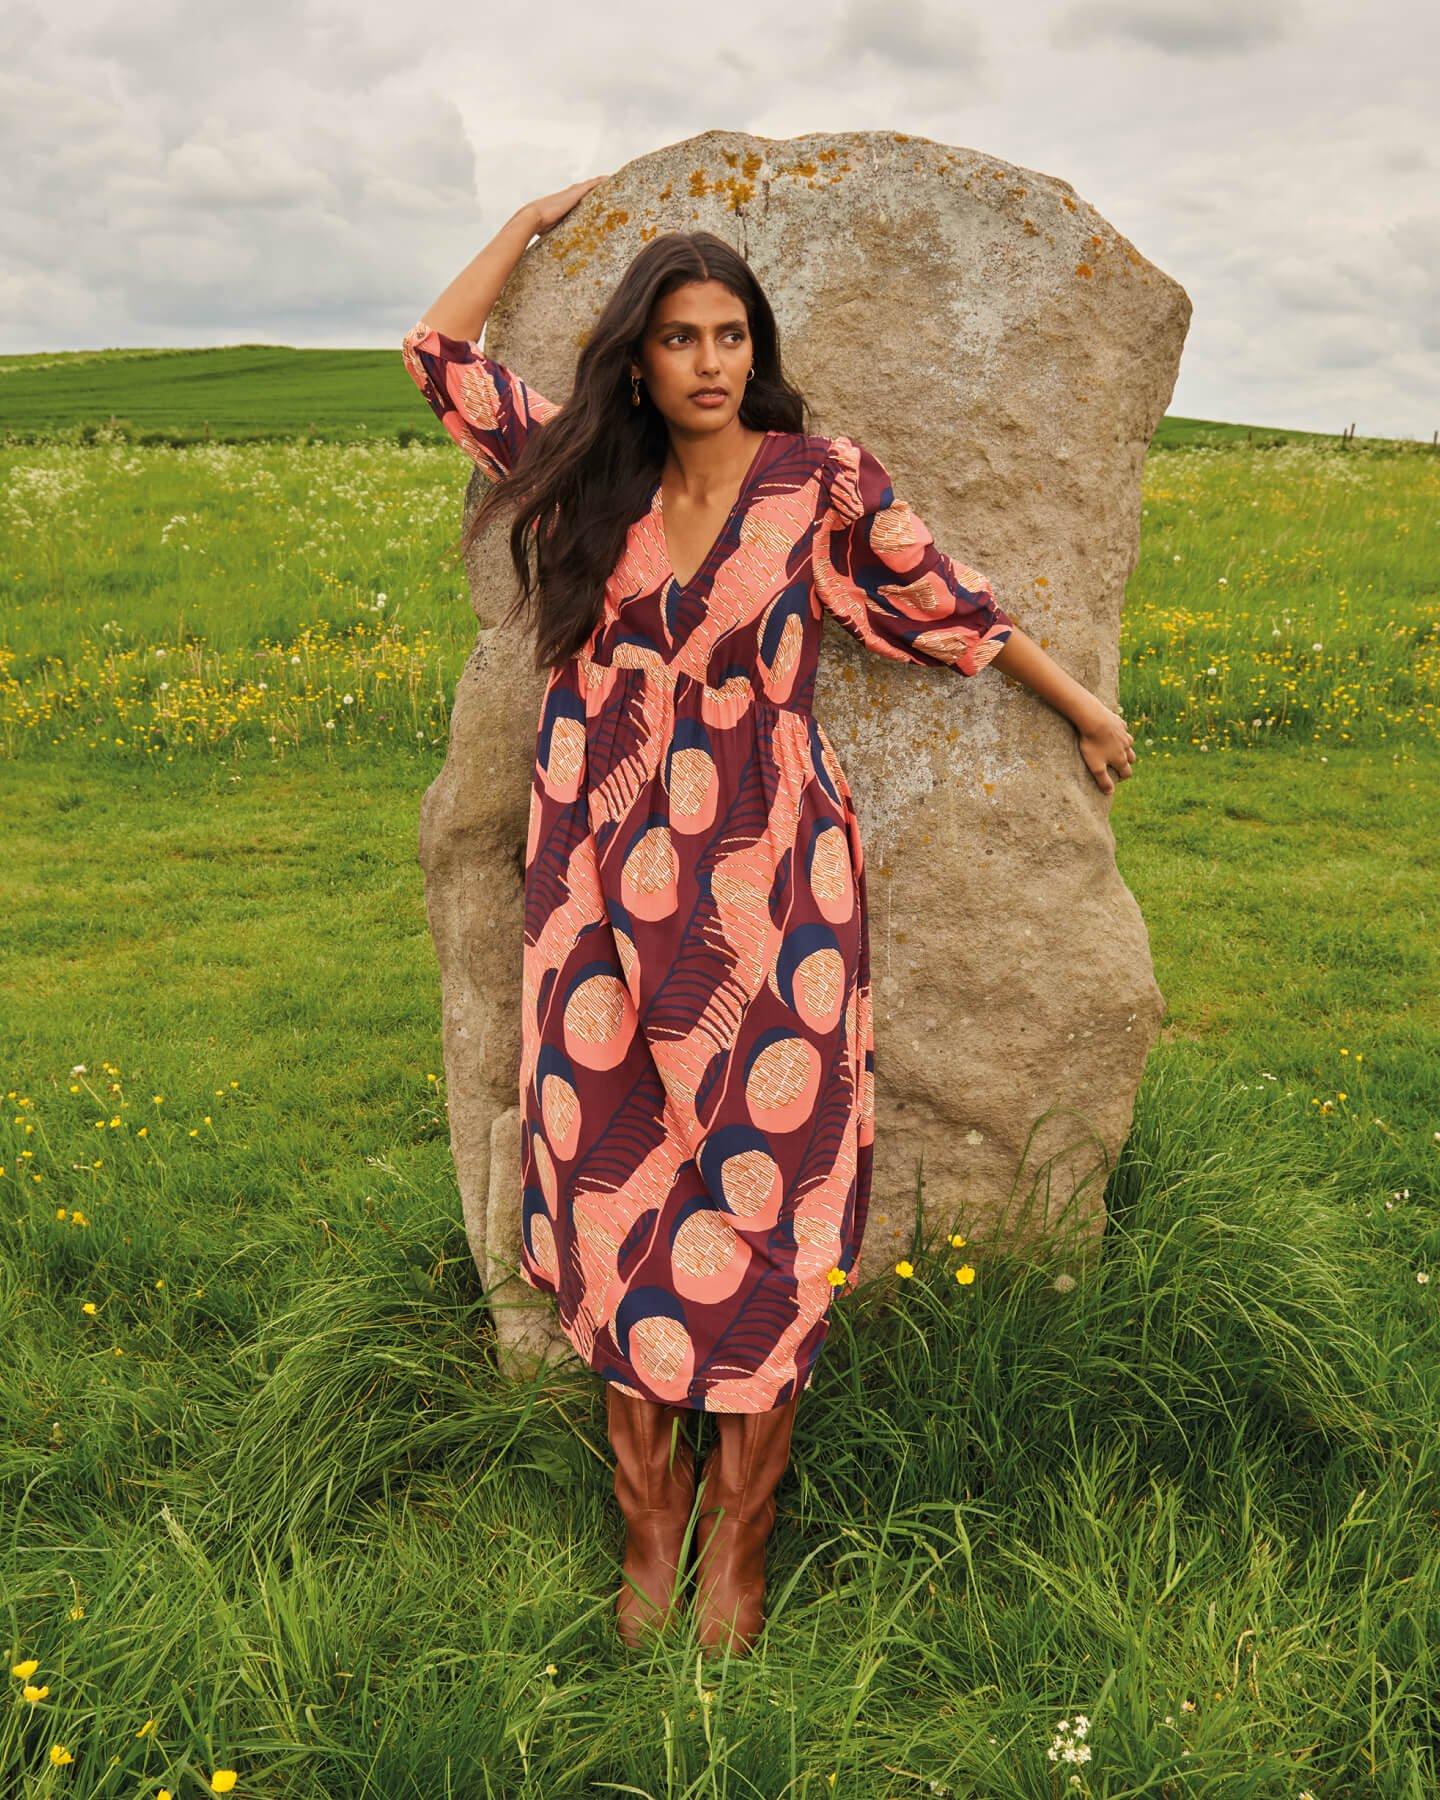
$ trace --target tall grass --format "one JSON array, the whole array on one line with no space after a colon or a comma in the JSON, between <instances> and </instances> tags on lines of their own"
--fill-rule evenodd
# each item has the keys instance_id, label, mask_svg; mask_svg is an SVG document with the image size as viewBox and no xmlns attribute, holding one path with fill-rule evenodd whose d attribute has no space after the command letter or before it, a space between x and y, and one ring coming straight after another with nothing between
<instances>
[{"instance_id":1,"label":"tall grass","mask_svg":"<svg viewBox=\"0 0 1440 1800\"><path fill-rule=\"evenodd\" d=\"M13 1689L0 1723L0 1791L207 1793L350 1796L1011 1796L1426 1797L1440 1789L1437 1351L1435 816L1435 459L1408 450L1155 450L1146 471L1144 553L1127 604L1121 701L1143 752L1111 815L1170 1005L1108 1193L1098 1255L1004 1255L970 1219L846 1298L799 1418L770 1555L769 1624L749 1660L702 1664L689 1630L628 1656L612 1628L621 1534L598 1383L572 1365L515 1385L497 1375L493 1315L515 1295L482 1293L459 1217L440 1067L439 994L414 855L415 814L472 632L453 543L465 471L452 446L215 446L165 451L108 442L0 449L3 569L7 1105L0 1126L0 1287L8 1355L0 1382L0 1560Z\"/></svg>"},{"instance_id":2,"label":"tall grass","mask_svg":"<svg viewBox=\"0 0 1440 1800\"><path fill-rule=\"evenodd\" d=\"M0 755L64 743L163 763L222 744L278 759L306 742L403 739L432 746L445 736L447 678L469 650L472 623L454 543L459 523L456 450L368 443L140 449L122 441L0 448L0 511L12 562L0 609ZM1132 582L1125 622L1125 707L1131 726L1162 754L1273 742L1383 745L1435 734L1440 687L1440 620L1434 595L1440 460L1423 446L1326 447L1300 444L1258 453L1233 448L1151 453L1145 484L1146 553ZM1000 596L1024 625L1027 601L1054 586L1039 554L1026 591Z\"/></svg>"}]
</instances>

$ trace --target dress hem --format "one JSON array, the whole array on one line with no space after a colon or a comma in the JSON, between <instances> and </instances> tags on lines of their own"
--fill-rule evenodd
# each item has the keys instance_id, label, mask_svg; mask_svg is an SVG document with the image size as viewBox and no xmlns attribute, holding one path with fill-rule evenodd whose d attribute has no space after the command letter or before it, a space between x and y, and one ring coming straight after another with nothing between
<instances>
[{"instance_id":1,"label":"dress hem","mask_svg":"<svg viewBox=\"0 0 1440 1800\"><path fill-rule=\"evenodd\" d=\"M615 1372L608 1372L584 1356L561 1324L560 1329L583 1367L602 1380L631 1391L633 1397L650 1400L655 1403L699 1412L739 1414L774 1411L789 1404L809 1387L819 1356L827 1337L831 1320L827 1315L824 1322L826 1329L820 1336L803 1376L797 1373L786 1395L769 1408L707 1407L704 1395L661 1400L645 1391L640 1385ZM558 1291L533 1275L522 1261L515 1266L519 1277L533 1290L558 1301Z\"/></svg>"}]
</instances>

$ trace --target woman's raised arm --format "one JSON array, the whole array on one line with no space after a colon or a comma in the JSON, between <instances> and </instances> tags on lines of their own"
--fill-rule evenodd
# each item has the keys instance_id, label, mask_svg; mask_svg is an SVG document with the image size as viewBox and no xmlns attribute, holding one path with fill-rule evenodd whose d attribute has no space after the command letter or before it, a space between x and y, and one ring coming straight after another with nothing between
<instances>
[{"instance_id":1,"label":"woman's raised arm","mask_svg":"<svg viewBox=\"0 0 1440 1800\"><path fill-rule=\"evenodd\" d=\"M478 341L492 307L534 235L543 235L603 178L589 178L520 207L422 315L431 328L453 339Z\"/></svg>"},{"instance_id":2,"label":"woman's raised arm","mask_svg":"<svg viewBox=\"0 0 1440 1800\"><path fill-rule=\"evenodd\" d=\"M531 239L561 219L600 178L593 178L521 207L402 338L403 364L450 436L490 479L501 479L515 467L534 428L549 419L559 408L514 372L482 351L477 341L495 301Z\"/></svg>"}]
</instances>

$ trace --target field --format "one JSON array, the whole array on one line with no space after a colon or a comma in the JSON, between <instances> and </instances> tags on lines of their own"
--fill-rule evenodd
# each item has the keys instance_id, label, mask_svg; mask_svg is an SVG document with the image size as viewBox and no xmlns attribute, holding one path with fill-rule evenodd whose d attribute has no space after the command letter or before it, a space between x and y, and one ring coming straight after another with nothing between
<instances>
[{"instance_id":1,"label":"field","mask_svg":"<svg viewBox=\"0 0 1440 1800\"><path fill-rule=\"evenodd\" d=\"M402 371L394 353L242 348L0 359L0 771L5 809L0 1257L8 1344L0 1488L11 1698L0 1727L0 1792L188 1796L215 1791L293 1796L957 1796L1431 1796L1440 1790L1440 1037L1437 907L1440 454L1427 447L1167 419L1147 460L1142 558L1127 596L1120 699L1141 757L1112 803L1122 873L1144 910L1167 1014L1110 1189L1106 1255L1094 1275L967 1250L979 1279L957 1287L949 1256L867 1284L845 1303L799 1418L770 1558L770 1622L753 1658L703 1667L684 1635L638 1659L619 1650L611 1619L621 1537L598 1382L582 1371L515 1388L495 1378L488 1316L462 1230L445 1123L438 984L415 852L419 798L443 760L450 696L474 637L455 546L468 467Z\"/></svg>"}]
</instances>

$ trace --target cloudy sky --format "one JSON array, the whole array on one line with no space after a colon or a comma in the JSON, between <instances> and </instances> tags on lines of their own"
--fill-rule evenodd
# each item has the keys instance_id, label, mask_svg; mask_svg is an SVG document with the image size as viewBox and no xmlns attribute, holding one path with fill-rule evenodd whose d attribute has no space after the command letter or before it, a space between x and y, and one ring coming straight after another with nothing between
<instances>
[{"instance_id":1,"label":"cloudy sky","mask_svg":"<svg viewBox=\"0 0 1440 1800\"><path fill-rule=\"evenodd\" d=\"M0 206L0 351L249 342L388 347L521 202L708 129L737 129L780 140L814 131L900 129L1061 177L1188 291L1196 308L1171 410L1198 417L1425 439L1440 425L1440 59L1423 0L990 0L824 0L776 10L762 0L670 0L380 3L368 0L64 0L0 0L0 148L9 178Z\"/></svg>"}]
</instances>

